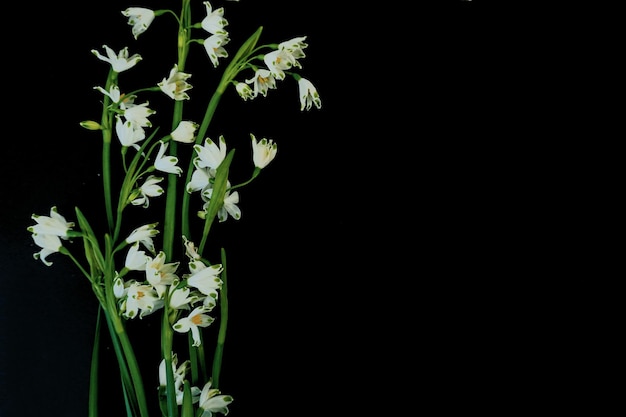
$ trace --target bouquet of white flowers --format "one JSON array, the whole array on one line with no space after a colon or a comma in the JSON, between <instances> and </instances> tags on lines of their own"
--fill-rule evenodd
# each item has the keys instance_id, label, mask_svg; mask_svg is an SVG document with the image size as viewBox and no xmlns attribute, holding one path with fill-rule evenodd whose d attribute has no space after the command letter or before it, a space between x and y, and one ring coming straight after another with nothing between
<instances>
[{"instance_id":1,"label":"bouquet of white flowers","mask_svg":"<svg viewBox=\"0 0 626 417\"><path fill-rule=\"evenodd\" d=\"M154 399L163 416L211 416L215 413L228 414L232 396L222 393L220 376L228 318L228 282L227 251L221 246L218 259L213 259L207 250L214 222L238 221L242 215L239 205L240 190L260 175L277 155L277 141L250 132L248 137L251 172L245 180L236 183L231 169L235 150L223 135L211 137L208 131L222 96L230 87L245 101L267 96L288 78L296 81L301 111L322 107L315 85L299 74L307 45L305 35L274 43L262 43L263 27L259 27L232 53L225 9L204 1L181 0L179 11L131 7L120 12L134 39L147 36L160 19L173 18L177 24L175 54L162 56L172 60L169 72L151 84L137 86L138 78L124 77L127 73L139 70L144 58L130 46L118 50L106 45L92 51L94 57L110 67L104 83L93 86L102 103L102 112L98 120L85 120L80 126L102 137L101 169L105 220L99 222L76 206L74 213L61 212L53 206L47 214L33 214L34 224L27 228L40 250L33 256L47 266L52 265L55 254L66 255L89 282L100 307L95 334L90 387L89 416L98 416L100 323L107 328L117 359L127 416L147 417L154 406L145 386L156 388ZM160 363L153 364L159 375L159 381L146 380L127 330L128 322L160 313ZM204 100L192 94L193 78L185 67L191 53L205 54L208 75L223 67L214 92ZM147 98L151 95L166 95L170 107L155 109ZM151 122L155 113L172 115L168 127L157 126ZM192 105L205 111L202 120L187 119L185 111ZM217 341L205 340L204 328L218 326ZM211 246L220 247L219 242L211 241ZM181 349L181 337L188 348ZM105 225L101 232L95 223Z\"/></svg>"}]
</instances>

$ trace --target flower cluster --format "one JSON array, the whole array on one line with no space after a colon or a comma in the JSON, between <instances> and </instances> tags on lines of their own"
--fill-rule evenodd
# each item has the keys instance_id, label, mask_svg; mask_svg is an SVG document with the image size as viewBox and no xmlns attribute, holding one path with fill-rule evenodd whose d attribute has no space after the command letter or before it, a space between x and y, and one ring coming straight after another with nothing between
<instances>
[{"instance_id":1,"label":"flower cluster","mask_svg":"<svg viewBox=\"0 0 626 417\"><path fill-rule=\"evenodd\" d=\"M102 104L101 121L87 120L80 123L87 130L100 133L103 142L102 169L106 220L97 228L79 208L75 208L76 221L68 221L53 205L48 216L32 214L35 225L27 227L39 249L33 256L47 266L53 265L48 256L57 253L65 254L89 281L104 317L119 363L127 415L147 417L150 409L144 389L144 380L126 330L126 321L161 314L161 361L159 367L159 406L163 416L195 416L210 417L215 413L228 414L233 398L220 392L219 380L228 313L226 251L222 248L219 260L211 260L206 242L215 219L220 223L241 218L240 190L256 178L276 158L278 146L275 140L249 133L251 175L243 181L230 170L235 148L228 145L224 135L211 136L208 131L220 97L232 86L235 93L245 101L266 95L289 76L297 82L301 111L321 107L320 97L313 83L299 75L307 46L306 36L298 36L282 42L260 45L261 27L241 45L225 68L215 92L200 103L206 111L202 123L183 119L182 107L195 102L190 73L181 71L194 45L201 45L204 58L213 70L231 56L228 51L231 41L224 7L215 7L208 1L203 2L202 17L194 22L190 0L181 0L181 12L134 7L123 10L134 39L144 35L161 17L174 16L179 25L176 60L160 82L138 88L129 87L123 75L143 63L143 56L124 47L117 52L106 45L91 51L95 57L110 65L105 83L94 87ZM169 134L160 134L157 118L169 112L151 108L147 94L165 94L172 104ZM203 329L216 323L220 328L212 364L207 363L199 352L205 345ZM179 354L173 348L175 334L187 334L190 355L179 364ZM147 223L134 227L125 214L132 207L145 210ZM123 171L120 181L110 173L116 149ZM166 195L164 210L155 218L153 199ZM190 158L183 159L176 148L178 144L189 147ZM78 255L71 239L82 240ZM91 382L95 387L98 376L94 371ZM203 373L189 371L202 368ZM98 359L94 354L94 370Z\"/></svg>"}]
</instances>

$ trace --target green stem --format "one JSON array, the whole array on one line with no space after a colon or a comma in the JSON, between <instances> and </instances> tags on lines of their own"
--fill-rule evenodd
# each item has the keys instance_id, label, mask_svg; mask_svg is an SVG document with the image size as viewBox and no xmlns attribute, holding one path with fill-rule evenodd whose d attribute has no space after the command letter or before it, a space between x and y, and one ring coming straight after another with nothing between
<instances>
[{"instance_id":1,"label":"green stem","mask_svg":"<svg viewBox=\"0 0 626 417\"><path fill-rule=\"evenodd\" d=\"M114 223L111 188L111 178L110 151L112 135L112 122L111 115L109 111L109 106L111 101L109 97L105 95L103 105L101 120L103 142L102 153L103 186L104 192L104 198L109 231L112 231L114 227ZM117 80L117 73L111 69L108 76L105 89L109 92L110 86Z\"/></svg>"},{"instance_id":2,"label":"green stem","mask_svg":"<svg viewBox=\"0 0 626 417\"><path fill-rule=\"evenodd\" d=\"M99 305L97 315L91 362L90 377L89 393L88 414L89 417L98 417L98 385L99 363L100 334L102 309Z\"/></svg>"},{"instance_id":3,"label":"green stem","mask_svg":"<svg viewBox=\"0 0 626 417\"><path fill-rule=\"evenodd\" d=\"M173 330L170 324L169 311L169 297L166 295L166 301L163 312L163 317L161 335L161 339L162 355L165 361L166 381L167 413L167 417L178 417L178 409L176 400L176 396L172 363L173 334Z\"/></svg>"},{"instance_id":4,"label":"green stem","mask_svg":"<svg viewBox=\"0 0 626 417\"><path fill-rule=\"evenodd\" d=\"M219 297L220 301L220 324L216 348L214 356L212 371L212 384L215 388L219 388L219 380L221 369L222 360L228 320L228 307L227 284L227 275L226 254L223 247L221 250L221 261L223 266L222 279L223 282Z\"/></svg>"}]
</instances>

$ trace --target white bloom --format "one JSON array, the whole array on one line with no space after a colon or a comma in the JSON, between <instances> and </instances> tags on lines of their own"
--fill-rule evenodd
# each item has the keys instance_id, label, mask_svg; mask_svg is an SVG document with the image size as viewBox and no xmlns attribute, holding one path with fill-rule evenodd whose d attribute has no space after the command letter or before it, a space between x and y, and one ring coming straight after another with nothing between
<instances>
[{"instance_id":1,"label":"white bloom","mask_svg":"<svg viewBox=\"0 0 626 417\"><path fill-rule=\"evenodd\" d=\"M122 146L129 147L133 147L138 150L140 147L136 144L144 139L145 139L145 132L143 128L134 126L132 122L128 120L123 122L121 115L116 115L116 123L115 130L119 140Z\"/></svg>"},{"instance_id":2,"label":"white bloom","mask_svg":"<svg viewBox=\"0 0 626 417\"><path fill-rule=\"evenodd\" d=\"M131 101L123 101L121 104L120 109L123 110L123 115L126 120L131 122L134 127L151 127L152 123L148 120L148 116L149 116L157 112L156 111L147 107L149 103L147 102L140 104L135 104Z\"/></svg>"},{"instance_id":3,"label":"white bloom","mask_svg":"<svg viewBox=\"0 0 626 417\"><path fill-rule=\"evenodd\" d=\"M176 400L178 405L182 405L184 394L184 383L186 374L188 373L191 362L188 360L184 361L180 366L177 366L178 360L176 354L172 354L172 369L174 380L174 384L176 395ZM167 365L164 358L159 365L159 383L161 387L166 387L167 381L165 365ZM201 394L201 390L196 386L191 387L192 403L197 403Z\"/></svg>"},{"instance_id":4,"label":"white bloom","mask_svg":"<svg viewBox=\"0 0 626 417\"><path fill-rule=\"evenodd\" d=\"M33 233L42 234L40 235L49 234L54 235L62 238L67 239L67 232L73 227L75 223L66 221L65 217L59 214L55 205L50 210L50 216L45 216L32 214L31 218L36 221L36 225L28 227L27 230Z\"/></svg>"},{"instance_id":5,"label":"white bloom","mask_svg":"<svg viewBox=\"0 0 626 417\"><path fill-rule=\"evenodd\" d=\"M226 221L229 215L238 221L241 217L241 210L237 205L239 202L239 196L238 191L234 191L232 194L227 190L224 195L223 204L219 209L217 214L220 222ZM202 196L205 201L203 208L206 211L208 208L209 203L212 196L213 188L209 188L202 191ZM230 187L230 183L228 183L227 187Z\"/></svg>"},{"instance_id":6,"label":"white bloom","mask_svg":"<svg viewBox=\"0 0 626 417\"><path fill-rule=\"evenodd\" d=\"M146 264L146 269L145 267L147 281L152 285L157 292L159 298L162 298L165 292L166 286L171 285L174 281L178 279L177 275L175 273L179 265L179 262L165 263L166 257L165 252L161 251L155 258L149 258Z\"/></svg>"},{"instance_id":7,"label":"white bloom","mask_svg":"<svg viewBox=\"0 0 626 417\"><path fill-rule=\"evenodd\" d=\"M155 168L161 171L174 174L181 175L183 171L183 169L175 165L178 163L178 158L174 156L168 156L164 154L170 144L162 141L161 141L159 150L154 164Z\"/></svg>"},{"instance_id":8,"label":"white bloom","mask_svg":"<svg viewBox=\"0 0 626 417\"><path fill-rule=\"evenodd\" d=\"M248 99L252 99L255 98L255 94L248 84L240 82L234 81L236 90L239 95L244 101Z\"/></svg>"},{"instance_id":9,"label":"white bloom","mask_svg":"<svg viewBox=\"0 0 626 417\"><path fill-rule=\"evenodd\" d=\"M217 34L213 35L202 41L202 43L214 67L217 67L219 63L219 58L224 58L228 57L228 53L224 47L230 40L226 35Z\"/></svg>"},{"instance_id":10,"label":"white bloom","mask_svg":"<svg viewBox=\"0 0 626 417\"><path fill-rule=\"evenodd\" d=\"M168 78L164 78L161 82L157 84L163 92L171 98L177 101L185 100L190 98L186 91L193 87L185 81L192 75L183 72L179 72L177 64L175 64L170 73Z\"/></svg>"},{"instance_id":11,"label":"white bloom","mask_svg":"<svg viewBox=\"0 0 626 417\"><path fill-rule=\"evenodd\" d=\"M164 302L150 285L137 283L136 281L131 280L127 288L126 297L122 305L123 315L128 318L135 318L140 309L139 317L141 318L156 311L164 306Z\"/></svg>"},{"instance_id":12,"label":"white bloom","mask_svg":"<svg viewBox=\"0 0 626 417\"><path fill-rule=\"evenodd\" d=\"M195 245L192 241L188 240L186 236L183 235L182 237L185 248L185 252L188 257L192 260L197 260L201 258L200 254L199 254Z\"/></svg>"},{"instance_id":13,"label":"white bloom","mask_svg":"<svg viewBox=\"0 0 626 417\"><path fill-rule=\"evenodd\" d=\"M223 7L220 7L214 10L213 9L209 1L204 1L203 3L206 7L207 16L202 20L201 25L204 30L214 35L217 34L223 35L227 35L227 31L223 29L228 25L228 21L223 17L224 13Z\"/></svg>"},{"instance_id":14,"label":"white bloom","mask_svg":"<svg viewBox=\"0 0 626 417\"><path fill-rule=\"evenodd\" d=\"M187 282L189 286L196 288L204 295L217 299L218 295L218 291L221 287L223 283L219 276L223 269L222 264L215 264L207 267L202 261L190 261L189 267L191 274L188 278Z\"/></svg>"},{"instance_id":15,"label":"white bloom","mask_svg":"<svg viewBox=\"0 0 626 417\"><path fill-rule=\"evenodd\" d=\"M108 92L103 88L99 86L94 87L94 88L110 98L114 103L118 103L120 99L121 95L119 87L116 85L111 85L111 86Z\"/></svg>"},{"instance_id":16,"label":"white bloom","mask_svg":"<svg viewBox=\"0 0 626 417\"><path fill-rule=\"evenodd\" d=\"M310 110L313 104L319 109L321 108L321 100L317 91L313 84L308 80L304 78L299 78L298 82L300 97L301 106L301 110Z\"/></svg>"},{"instance_id":17,"label":"white bloom","mask_svg":"<svg viewBox=\"0 0 626 417\"><path fill-rule=\"evenodd\" d=\"M160 232L155 228L158 223L153 223L151 224L147 224L137 228L126 238L126 242L130 244L130 243L141 242L151 253L155 253L155 249L154 244L152 238Z\"/></svg>"},{"instance_id":18,"label":"white bloom","mask_svg":"<svg viewBox=\"0 0 626 417\"><path fill-rule=\"evenodd\" d=\"M40 259L45 265L50 266L52 265L52 262L46 260L47 256L53 253L59 252L62 246L61 240L58 236L51 234L43 234L33 233L32 237L34 241L38 246L42 248L39 252L34 254L33 257L36 259Z\"/></svg>"},{"instance_id":19,"label":"white bloom","mask_svg":"<svg viewBox=\"0 0 626 417\"><path fill-rule=\"evenodd\" d=\"M171 134L173 140L178 142L187 143L192 143L195 138L194 134L199 126L197 123L190 121L181 121L175 130Z\"/></svg>"},{"instance_id":20,"label":"white bloom","mask_svg":"<svg viewBox=\"0 0 626 417\"><path fill-rule=\"evenodd\" d=\"M191 329L193 341L194 339L193 346L200 346L201 343L199 331L199 327L208 327L215 319L205 313L209 310L204 305L196 308L186 317L179 319L173 326L174 330L180 333L188 333Z\"/></svg>"},{"instance_id":21,"label":"white bloom","mask_svg":"<svg viewBox=\"0 0 626 417\"><path fill-rule=\"evenodd\" d=\"M150 175L141 186L138 191L140 195L133 199L131 202L134 205L141 205L146 209L149 205L149 197L156 197L161 195L164 191L162 187L157 184L163 180L163 178L158 176Z\"/></svg>"},{"instance_id":22,"label":"white bloom","mask_svg":"<svg viewBox=\"0 0 626 417\"><path fill-rule=\"evenodd\" d=\"M275 158L277 151L277 144L274 143L273 140L264 138L259 141L257 141L256 137L252 134L250 134L252 142L253 157L254 165L260 169L264 168Z\"/></svg>"},{"instance_id":23,"label":"white bloom","mask_svg":"<svg viewBox=\"0 0 626 417\"><path fill-rule=\"evenodd\" d=\"M305 54L303 50L309 45L304 42L306 40L306 36L299 37L293 38L287 41L281 42L278 46L278 50L285 50L291 54L296 60L296 66L300 67L300 63L297 63L297 59L304 58Z\"/></svg>"},{"instance_id":24,"label":"white bloom","mask_svg":"<svg viewBox=\"0 0 626 417\"><path fill-rule=\"evenodd\" d=\"M219 136L219 148L210 138L206 138L203 146L197 145L193 146L198 156L194 159L194 163L197 168L204 168L217 169L226 156L227 151L224 136Z\"/></svg>"},{"instance_id":25,"label":"white bloom","mask_svg":"<svg viewBox=\"0 0 626 417\"><path fill-rule=\"evenodd\" d=\"M137 39L139 35L145 32L153 21L155 17L154 11L146 8L138 7L130 7L125 10L121 13L126 17L128 17L128 24L133 26L132 29L132 33L135 39Z\"/></svg>"},{"instance_id":26,"label":"white bloom","mask_svg":"<svg viewBox=\"0 0 626 417\"><path fill-rule=\"evenodd\" d=\"M293 67L299 65L293 55L284 49L279 49L264 55L264 61L269 70L274 76L278 80L283 80L285 77L285 70L289 70Z\"/></svg>"},{"instance_id":27,"label":"white bloom","mask_svg":"<svg viewBox=\"0 0 626 417\"><path fill-rule=\"evenodd\" d=\"M260 68L255 71L254 77L244 81L248 84L252 84L254 88L254 95L255 97L260 94L265 97L269 89L276 89L276 80L272 72L266 69Z\"/></svg>"},{"instance_id":28,"label":"white bloom","mask_svg":"<svg viewBox=\"0 0 626 417\"><path fill-rule=\"evenodd\" d=\"M127 253L125 260L125 267L130 270L144 271L146 268L146 264L150 259L150 257L146 255L144 251L139 250L139 242L137 241L130 247Z\"/></svg>"},{"instance_id":29,"label":"white bloom","mask_svg":"<svg viewBox=\"0 0 626 417\"><path fill-rule=\"evenodd\" d=\"M212 382L210 380L202 389L199 400L199 406L203 411L200 417L212 417L214 413L221 413L225 415L229 413L228 405L234 400L230 395L221 395L220 390L211 387Z\"/></svg>"},{"instance_id":30,"label":"white bloom","mask_svg":"<svg viewBox=\"0 0 626 417\"><path fill-rule=\"evenodd\" d=\"M90 51L100 59L111 64L112 68L115 72L119 73L131 68L137 64L142 58L139 54L135 54L129 57L128 48L124 47L116 56L115 52L109 47L103 44L103 47L106 52L106 56L101 55L96 49Z\"/></svg>"}]
</instances>

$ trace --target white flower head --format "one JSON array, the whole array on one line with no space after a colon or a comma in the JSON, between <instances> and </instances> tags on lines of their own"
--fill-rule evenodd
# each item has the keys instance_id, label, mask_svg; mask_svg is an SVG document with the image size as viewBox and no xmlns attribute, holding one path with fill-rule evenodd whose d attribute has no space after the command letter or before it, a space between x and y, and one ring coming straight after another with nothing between
<instances>
[{"instance_id":1,"label":"white flower head","mask_svg":"<svg viewBox=\"0 0 626 417\"><path fill-rule=\"evenodd\" d=\"M130 58L127 46L120 50L117 55L110 47L103 45L106 53L106 56L101 55L97 50L94 49L90 51L99 58L99 59L110 63L113 70L118 73L122 72L131 68L135 66L142 58L139 54L133 54Z\"/></svg>"},{"instance_id":2,"label":"white flower head","mask_svg":"<svg viewBox=\"0 0 626 417\"><path fill-rule=\"evenodd\" d=\"M125 260L125 267L130 270L143 271L146 269L146 263L151 259L145 252L139 249L139 242L137 241L130 247L127 253Z\"/></svg>"},{"instance_id":3,"label":"white flower head","mask_svg":"<svg viewBox=\"0 0 626 417\"><path fill-rule=\"evenodd\" d=\"M178 162L178 157L165 155L165 151L166 151L170 143L160 141L160 148L157 154L154 165L157 170L169 173L176 174L180 176L183 172L182 168L181 168L176 165Z\"/></svg>"},{"instance_id":4,"label":"white flower head","mask_svg":"<svg viewBox=\"0 0 626 417\"><path fill-rule=\"evenodd\" d=\"M140 104L136 104L131 100L129 101L123 101L120 106L120 109L123 110L123 115L126 120L131 122L134 127L151 127L152 123L148 119L148 117L156 112L156 111L147 107L149 103L147 102Z\"/></svg>"},{"instance_id":5,"label":"white flower head","mask_svg":"<svg viewBox=\"0 0 626 417\"><path fill-rule=\"evenodd\" d=\"M172 284L179 277L175 274L180 262L166 263L166 255L162 250L155 258L149 258L146 264L146 279L153 287L157 292L159 298L163 298L167 286Z\"/></svg>"},{"instance_id":6,"label":"white flower head","mask_svg":"<svg viewBox=\"0 0 626 417\"><path fill-rule=\"evenodd\" d=\"M317 91L313 84L308 80L304 78L299 78L298 81L299 91L300 95L301 111L305 110L309 111L314 104L319 110L321 107L321 100Z\"/></svg>"},{"instance_id":7,"label":"white flower head","mask_svg":"<svg viewBox=\"0 0 626 417\"><path fill-rule=\"evenodd\" d=\"M190 143L194 142L195 137L195 133L200 124L190 121L181 121L175 130L171 134L173 140L179 142L186 143Z\"/></svg>"},{"instance_id":8,"label":"white flower head","mask_svg":"<svg viewBox=\"0 0 626 417\"><path fill-rule=\"evenodd\" d=\"M123 303L123 316L130 318L136 317L139 311L139 317L141 318L158 310L164 306L164 302L158 295L151 285L139 283L131 279L126 290L126 296Z\"/></svg>"},{"instance_id":9,"label":"white flower head","mask_svg":"<svg viewBox=\"0 0 626 417\"><path fill-rule=\"evenodd\" d=\"M139 126L136 126L129 120L124 121L120 115L116 115L116 123L115 130L118 138L122 146L128 147L132 147L139 150L140 146L136 144L145 139L145 132L143 128Z\"/></svg>"},{"instance_id":10,"label":"white flower head","mask_svg":"<svg viewBox=\"0 0 626 417\"><path fill-rule=\"evenodd\" d=\"M227 150L225 139L223 135L221 135L218 140L219 146L208 137L205 140L203 146L197 145L194 146L197 156L194 160L194 163L197 168L204 168L217 169L226 156Z\"/></svg>"},{"instance_id":11,"label":"white flower head","mask_svg":"<svg viewBox=\"0 0 626 417\"><path fill-rule=\"evenodd\" d=\"M252 143L253 157L254 164L256 167L261 169L266 167L275 157L277 152L277 144L272 141L274 140L264 138L259 141L257 141L256 137L252 134L250 134Z\"/></svg>"},{"instance_id":12,"label":"white flower head","mask_svg":"<svg viewBox=\"0 0 626 417\"><path fill-rule=\"evenodd\" d=\"M292 39L282 42L278 45L278 50L284 50L290 53L296 60L296 66L300 67L300 63L297 63L297 59L304 58L305 54L303 50L309 45L304 42L306 40L306 36L292 38Z\"/></svg>"},{"instance_id":13,"label":"white flower head","mask_svg":"<svg viewBox=\"0 0 626 417\"><path fill-rule=\"evenodd\" d=\"M205 313L209 310L204 306L198 306L188 316L180 319L172 326L174 330L180 333L188 333L191 329L193 341L194 340L192 345L197 347L201 345L200 333L199 332L199 327L208 327L215 319Z\"/></svg>"},{"instance_id":14,"label":"white flower head","mask_svg":"<svg viewBox=\"0 0 626 417\"><path fill-rule=\"evenodd\" d=\"M248 84L253 84L254 95L255 97L259 95L266 96L269 89L276 89L276 78L270 70L261 68L255 71L255 75L251 78L244 81Z\"/></svg>"},{"instance_id":15,"label":"white flower head","mask_svg":"<svg viewBox=\"0 0 626 417\"><path fill-rule=\"evenodd\" d=\"M164 191L162 187L158 183L162 181L164 177L158 177L151 174L139 188L131 201L132 205L142 205L143 208L147 208L149 205L149 197L156 197L161 195Z\"/></svg>"},{"instance_id":16,"label":"white flower head","mask_svg":"<svg viewBox=\"0 0 626 417\"><path fill-rule=\"evenodd\" d=\"M27 228L29 232L43 235L48 234L57 236L67 240L67 232L75 225L74 222L68 222L65 217L58 213L56 205L50 208L50 216L47 216L32 214L31 218L36 221L36 224Z\"/></svg>"},{"instance_id":17,"label":"white flower head","mask_svg":"<svg viewBox=\"0 0 626 417\"><path fill-rule=\"evenodd\" d=\"M128 24L132 26L132 33L135 39L137 39L139 35L145 32L153 21L155 17L154 11L150 9L139 7L130 7L120 13L126 17L128 17Z\"/></svg>"},{"instance_id":18,"label":"white flower head","mask_svg":"<svg viewBox=\"0 0 626 417\"><path fill-rule=\"evenodd\" d=\"M229 215L238 221L241 217L241 210L237 205L239 202L239 195L238 191L234 191L231 195L230 190L226 190L223 200L223 204L219 209L217 214L220 222L226 221ZM201 195L205 203L202 208L205 212L208 208L210 200L212 196L213 188L207 188L202 191ZM229 181L227 187L231 186Z\"/></svg>"},{"instance_id":19,"label":"white flower head","mask_svg":"<svg viewBox=\"0 0 626 417\"><path fill-rule=\"evenodd\" d=\"M224 28L228 25L228 21L223 17L224 13L224 8L220 7L214 10L213 9L209 1L203 1L204 6L205 4L207 16L202 20L201 25L202 28L213 35L227 35L227 32Z\"/></svg>"},{"instance_id":20,"label":"white flower head","mask_svg":"<svg viewBox=\"0 0 626 417\"><path fill-rule=\"evenodd\" d=\"M121 97L121 93L119 87L114 84L110 86L109 91L107 91L103 88L99 86L93 88L97 90L106 96L110 98L113 103L118 103Z\"/></svg>"},{"instance_id":21,"label":"white flower head","mask_svg":"<svg viewBox=\"0 0 626 417\"><path fill-rule=\"evenodd\" d=\"M193 87L185 80L191 77L191 74L178 71L178 66L176 63L170 72L169 76L157 84L163 92L171 98L177 101L187 100L191 97L185 92Z\"/></svg>"},{"instance_id":22,"label":"white flower head","mask_svg":"<svg viewBox=\"0 0 626 417\"><path fill-rule=\"evenodd\" d=\"M187 256L192 260L199 260L201 257L197 250L197 249L194 243L187 238L187 237L183 235L182 237L186 255Z\"/></svg>"},{"instance_id":23,"label":"white flower head","mask_svg":"<svg viewBox=\"0 0 626 417\"><path fill-rule=\"evenodd\" d=\"M239 96L245 101L248 99L254 99L256 95L255 94L253 89L246 83L234 81L235 88Z\"/></svg>"},{"instance_id":24,"label":"white flower head","mask_svg":"<svg viewBox=\"0 0 626 417\"><path fill-rule=\"evenodd\" d=\"M222 264L215 264L207 267L203 262L196 260L189 262L189 268L191 273L188 277L187 282L189 286L196 288L204 295L217 299L218 295L218 290L221 289L223 283L219 276L223 269Z\"/></svg>"},{"instance_id":25,"label":"white flower head","mask_svg":"<svg viewBox=\"0 0 626 417\"><path fill-rule=\"evenodd\" d=\"M158 223L154 223L141 226L137 228L126 238L126 242L130 244L132 243L139 242L143 244L151 253L155 253L154 243L152 238L160 232L155 228Z\"/></svg>"},{"instance_id":26,"label":"white flower head","mask_svg":"<svg viewBox=\"0 0 626 417\"><path fill-rule=\"evenodd\" d=\"M203 411L202 417L212 417L214 413L220 413L226 415L229 413L228 405L234 400L230 395L222 395L219 389L211 388L213 381L209 381L202 389L199 400L199 406Z\"/></svg>"},{"instance_id":27,"label":"white flower head","mask_svg":"<svg viewBox=\"0 0 626 417\"><path fill-rule=\"evenodd\" d=\"M51 266L52 262L47 260L47 256L53 253L59 252L62 246L61 240L58 236L51 234L45 234L33 233L32 237L34 241L38 246L42 248L39 252L33 254L33 258L41 260L46 266Z\"/></svg>"},{"instance_id":28,"label":"white flower head","mask_svg":"<svg viewBox=\"0 0 626 417\"><path fill-rule=\"evenodd\" d=\"M213 35L202 41L202 43L214 67L217 67L219 63L219 58L228 58L228 53L224 47L230 40L227 35L217 34Z\"/></svg>"},{"instance_id":29,"label":"white flower head","mask_svg":"<svg viewBox=\"0 0 626 417\"><path fill-rule=\"evenodd\" d=\"M264 56L264 62L270 71L274 76L278 80L283 80L285 77L285 70L289 70L295 66L299 66L297 61L290 52L284 49L278 49L269 53Z\"/></svg>"}]
</instances>

